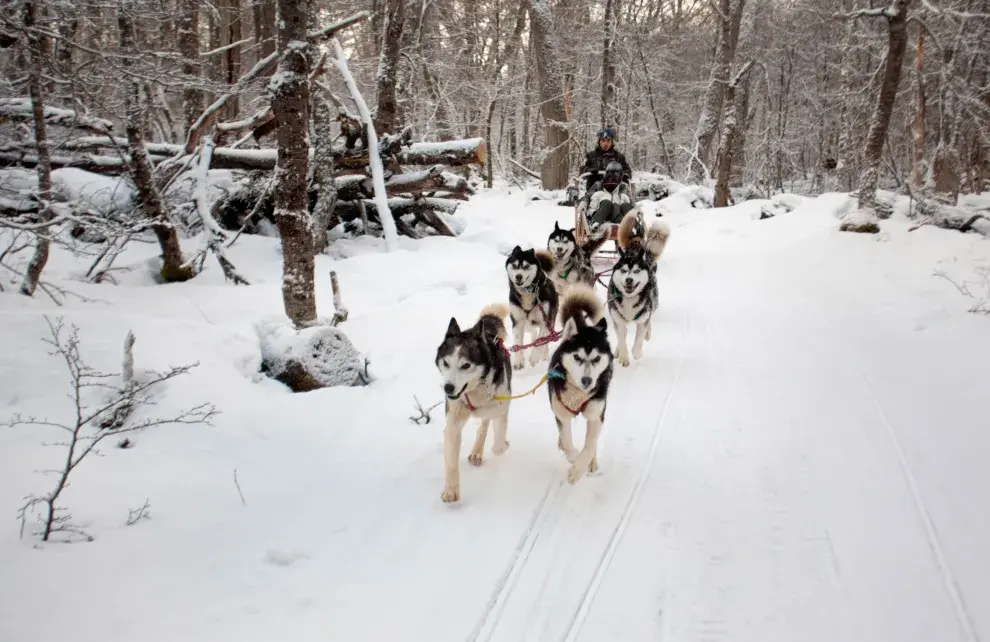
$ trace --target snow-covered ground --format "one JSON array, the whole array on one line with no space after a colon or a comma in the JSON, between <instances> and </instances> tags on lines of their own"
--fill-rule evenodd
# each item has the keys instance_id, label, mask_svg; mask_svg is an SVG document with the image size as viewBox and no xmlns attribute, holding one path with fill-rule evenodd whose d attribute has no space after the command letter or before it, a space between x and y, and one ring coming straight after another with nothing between
<instances>
[{"instance_id":1,"label":"snow-covered ground","mask_svg":"<svg viewBox=\"0 0 990 642\"><path fill-rule=\"evenodd\" d=\"M414 394L426 405L442 398L433 358L451 315L471 324L484 304L507 298L502 256L516 244L543 246L555 219L570 227L572 210L495 191L478 196L456 214L466 224L461 238L400 239L401 251L385 255L380 239L339 240L317 263L321 315L332 316L329 270L337 270L350 318L341 326L371 361L372 385L296 394L261 376L257 324L281 314L279 249L274 238L241 238L229 255L252 286L226 285L212 256L206 273L186 284L153 285L149 272L155 246L135 243L117 265L133 267L116 285L84 285L76 276L85 266L58 251L44 277L94 300L56 307L41 294L28 300L5 283L0 299L0 421L14 412L58 419L71 410L63 365L47 354L45 313L79 325L83 357L97 369L118 370L124 336L133 329L137 369L201 362L190 375L168 383L151 411L162 415L209 400L221 411L213 426L160 427L132 435L133 448L117 449L111 441L76 470L63 502L94 542L41 545L29 535L20 540L16 515L25 495L47 492L54 481L35 472L60 465L57 429L0 428L0 558L0 640L7 642L429 641L820 642L972 642L990 639L990 318L966 313L973 303L931 272L940 268L961 282L990 261L990 240L891 219L877 236L838 233L836 214L847 197L829 193L769 220L757 220L763 200L715 211L667 206L674 232L659 268L662 305L642 361L616 373L599 453L600 471L570 487L545 392L512 402L508 452L477 469L462 463L462 502L442 504L442 407L429 425L412 424ZM517 392L536 384L541 368L528 368L514 380ZM125 527L127 513L149 501L152 518Z\"/></svg>"}]
</instances>

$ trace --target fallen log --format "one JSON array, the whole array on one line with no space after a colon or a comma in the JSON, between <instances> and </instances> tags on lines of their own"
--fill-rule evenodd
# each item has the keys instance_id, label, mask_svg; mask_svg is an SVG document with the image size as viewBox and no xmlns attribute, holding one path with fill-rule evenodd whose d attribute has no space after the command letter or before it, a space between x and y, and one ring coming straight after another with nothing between
<instances>
[{"instance_id":1,"label":"fallen log","mask_svg":"<svg viewBox=\"0 0 990 642\"><path fill-rule=\"evenodd\" d=\"M437 165L430 169L402 174L393 174L385 183L387 195L391 197L406 194L418 195L424 192L445 192L445 197L466 201L470 195L474 194L474 190L465 179L443 171L443 166ZM373 198L373 187L371 179L363 175L345 175L334 178L340 200L351 201L363 198L368 199Z\"/></svg>"},{"instance_id":2,"label":"fallen log","mask_svg":"<svg viewBox=\"0 0 990 642\"><path fill-rule=\"evenodd\" d=\"M399 165L435 165L460 166L484 163L486 156L484 140L479 138L433 143L417 143L404 148L400 137L387 137L381 142L380 149L384 146L383 156L391 156ZM273 149L241 149L218 147L214 151L212 169L240 170L274 170L277 152ZM75 167L103 174L118 174L125 170L128 161L108 149L106 154L57 154L52 159L52 168ZM37 155L26 150L33 149L33 142L22 142L5 146L0 152L0 167L21 166L32 169L37 163ZM362 150L334 150L334 168L341 170L353 170L366 168L369 156ZM151 143L148 147L152 163L157 164L182 151L182 145L163 143ZM87 137L74 144L81 149L101 150L97 137ZM126 139L105 137L106 148L121 142L126 146ZM62 149L71 149L69 141L62 141L58 146Z\"/></svg>"},{"instance_id":3,"label":"fallen log","mask_svg":"<svg viewBox=\"0 0 990 642\"><path fill-rule=\"evenodd\" d=\"M414 198L397 197L388 199L388 206L395 218L409 214L420 215L425 212L441 211L453 215L460 204L456 201L436 197ZM360 217L360 210L357 201L338 201L335 211L340 216L341 220L348 221ZM369 199L361 199L368 214L377 216L377 210L373 201Z\"/></svg>"},{"instance_id":4,"label":"fallen log","mask_svg":"<svg viewBox=\"0 0 990 642\"><path fill-rule=\"evenodd\" d=\"M44 116L46 123L51 126L74 128L104 134L109 133L113 128L113 123L108 120L85 115L73 110L54 107L46 105L44 109ZM19 97L0 99L0 125L7 120L17 122L34 122L32 102L29 98Z\"/></svg>"}]
</instances>

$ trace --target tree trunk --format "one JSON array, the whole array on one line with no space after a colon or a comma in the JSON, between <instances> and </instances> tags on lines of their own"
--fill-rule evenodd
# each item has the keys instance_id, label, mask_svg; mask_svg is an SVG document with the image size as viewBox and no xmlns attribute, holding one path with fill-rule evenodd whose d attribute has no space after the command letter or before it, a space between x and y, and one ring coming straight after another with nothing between
<instances>
[{"instance_id":1,"label":"tree trunk","mask_svg":"<svg viewBox=\"0 0 990 642\"><path fill-rule=\"evenodd\" d=\"M39 211L39 222L48 222L53 218L50 204L52 195L50 149L44 105L44 62L47 56L47 39L39 37L32 29L36 28L38 13L36 0L29 0L25 3L23 20L25 29L28 33L27 40L29 63L29 90L31 97L34 116L36 148L39 161L37 166ZM27 267L20 290L23 295L33 296L49 256L51 229L44 229L37 232L35 251Z\"/></svg>"},{"instance_id":2,"label":"tree trunk","mask_svg":"<svg viewBox=\"0 0 990 642\"><path fill-rule=\"evenodd\" d=\"M272 109L278 125L275 194L275 215L283 251L283 275L282 290L285 313L297 327L304 327L316 321L316 307L312 227L308 209L307 183L309 146L308 141L309 69L306 40L309 0L278 0L276 21L278 51L283 52L278 62L278 72L272 83Z\"/></svg>"},{"instance_id":3,"label":"tree trunk","mask_svg":"<svg viewBox=\"0 0 990 642\"><path fill-rule=\"evenodd\" d=\"M124 91L125 111L125 128L128 150L131 157L130 170L144 215L152 222L152 228L158 240L162 253L161 279L165 282L185 281L195 276L194 268L185 265L177 232L169 219L166 204L155 183L151 163L144 141L145 110L142 105L139 79L130 79L130 87ZM131 66L136 52L136 41L132 15L135 11L134 0L121 0L118 10L118 26L122 56L121 64L125 69Z\"/></svg>"},{"instance_id":4,"label":"tree trunk","mask_svg":"<svg viewBox=\"0 0 990 642\"><path fill-rule=\"evenodd\" d=\"M604 41L602 61L601 128L618 126L618 111L616 107L616 88L615 84L616 76L615 51L616 33L621 0L605 0L604 29Z\"/></svg>"},{"instance_id":5,"label":"tree trunk","mask_svg":"<svg viewBox=\"0 0 990 642\"><path fill-rule=\"evenodd\" d=\"M715 59L703 100L701 113L695 131L695 150L689 166L689 177L695 181L702 182L705 176L705 165L709 162L712 146L717 132L724 99L725 85L728 82L736 47L743 12L746 0L719 0L718 8L720 29Z\"/></svg>"},{"instance_id":6,"label":"tree trunk","mask_svg":"<svg viewBox=\"0 0 990 642\"><path fill-rule=\"evenodd\" d=\"M187 76L187 85L183 91L183 106L184 126L186 130L196 121L203 110L203 91L195 86L195 82L192 78L199 77L202 72L202 66L199 60L200 49L199 40L199 24L200 4L199 0L180 0L179 13L177 24L177 42L179 52L183 58L182 69L183 74Z\"/></svg>"},{"instance_id":7,"label":"tree trunk","mask_svg":"<svg viewBox=\"0 0 990 642\"><path fill-rule=\"evenodd\" d=\"M739 104L736 99L736 92L740 83L745 83L747 75L753 63L748 63L727 85L724 96L725 102L725 113L723 121L723 133L718 152L717 160L716 179L714 194L714 207L727 207L731 199L729 185L734 153L736 149L736 140L737 132L744 124L739 122L741 117L744 121L747 115L738 113Z\"/></svg>"},{"instance_id":8,"label":"tree trunk","mask_svg":"<svg viewBox=\"0 0 990 642\"><path fill-rule=\"evenodd\" d=\"M259 48L257 60L262 60L275 51L276 42L275 29L275 19L276 15L275 0L253 0L254 33L255 41ZM269 71L263 75L270 75Z\"/></svg>"},{"instance_id":9,"label":"tree trunk","mask_svg":"<svg viewBox=\"0 0 990 642\"><path fill-rule=\"evenodd\" d=\"M750 122L749 111L750 76L748 73L735 90L735 115L737 122L734 131L734 144L731 156L731 168L729 178L729 187L740 187L744 184L746 156L746 141Z\"/></svg>"},{"instance_id":10,"label":"tree trunk","mask_svg":"<svg viewBox=\"0 0 990 642\"><path fill-rule=\"evenodd\" d=\"M568 146L569 136L566 124L566 113L562 96L563 83L551 9L548 0L530 0L529 9L532 48L535 54L541 104L541 111L544 118L546 142L548 147L541 169L542 184L544 189L561 189L567 186L568 178Z\"/></svg>"},{"instance_id":11,"label":"tree trunk","mask_svg":"<svg viewBox=\"0 0 990 642\"><path fill-rule=\"evenodd\" d=\"M241 0L222 0L222 29L221 40L222 46L228 46L240 41L242 37L242 23ZM224 81L228 86L233 87L241 77L241 59L240 46L228 48L222 55L224 74ZM236 120L239 110L239 97L235 93L228 100L225 106L225 120Z\"/></svg>"},{"instance_id":12,"label":"tree trunk","mask_svg":"<svg viewBox=\"0 0 990 642\"><path fill-rule=\"evenodd\" d=\"M336 185L333 177L334 165L332 152L334 111L323 96L315 96L314 105L314 132L317 138L315 145L313 163L313 181L318 190L318 195L313 211L313 254L321 254L327 246L327 230L336 226L338 221L334 211L338 196Z\"/></svg>"},{"instance_id":13,"label":"tree trunk","mask_svg":"<svg viewBox=\"0 0 990 642\"><path fill-rule=\"evenodd\" d=\"M888 52L885 63L881 85L864 152L865 167L859 181L858 194L858 205L861 210L873 210L878 182L883 149L898 89L907 40L907 19L910 0L893 0L889 7L883 11L888 24Z\"/></svg>"},{"instance_id":14,"label":"tree trunk","mask_svg":"<svg viewBox=\"0 0 990 642\"><path fill-rule=\"evenodd\" d=\"M396 92L396 86L398 77L400 48L405 18L405 0L385 0L383 33L380 35L382 44L376 81L376 92L377 108L375 116L375 131L381 135L393 132L397 129L400 121Z\"/></svg>"},{"instance_id":15,"label":"tree trunk","mask_svg":"<svg viewBox=\"0 0 990 642\"><path fill-rule=\"evenodd\" d=\"M918 103L916 116L911 128L911 133L914 145L912 176L912 186L916 188L922 187L924 180L924 167L926 128L926 98L924 80L924 59L925 55L924 36L924 29L918 28L918 34L915 69L916 73Z\"/></svg>"}]
</instances>

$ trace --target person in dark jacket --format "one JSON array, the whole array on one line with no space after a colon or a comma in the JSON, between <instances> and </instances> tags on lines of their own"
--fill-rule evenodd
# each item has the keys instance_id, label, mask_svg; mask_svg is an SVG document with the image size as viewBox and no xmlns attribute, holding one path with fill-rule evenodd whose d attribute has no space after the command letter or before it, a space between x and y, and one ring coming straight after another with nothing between
<instances>
[{"instance_id":1,"label":"person in dark jacket","mask_svg":"<svg viewBox=\"0 0 990 642\"><path fill-rule=\"evenodd\" d=\"M626 175L626 181L632 178L632 170L627 160L622 153L617 150L614 145L615 131L609 128L598 131L598 143L594 149L586 153L585 161L580 170L581 174L591 174L586 179L586 191L590 191L595 183L601 179L606 168L610 162L618 162Z\"/></svg>"}]
</instances>

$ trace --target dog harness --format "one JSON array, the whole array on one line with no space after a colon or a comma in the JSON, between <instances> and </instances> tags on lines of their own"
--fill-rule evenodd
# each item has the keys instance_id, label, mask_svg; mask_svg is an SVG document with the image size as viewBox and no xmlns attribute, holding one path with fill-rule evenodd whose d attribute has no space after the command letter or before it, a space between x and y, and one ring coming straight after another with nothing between
<instances>
[{"instance_id":1,"label":"dog harness","mask_svg":"<svg viewBox=\"0 0 990 642\"><path fill-rule=\"evenodd\" d=\"M571 414L575 416L582 414L591 400L593 395L588 397L577 409L573 409L568 406L563 400L561 395L559 391L557 393L557 398L560 404Z\"/></svg>"}]
</instances>

